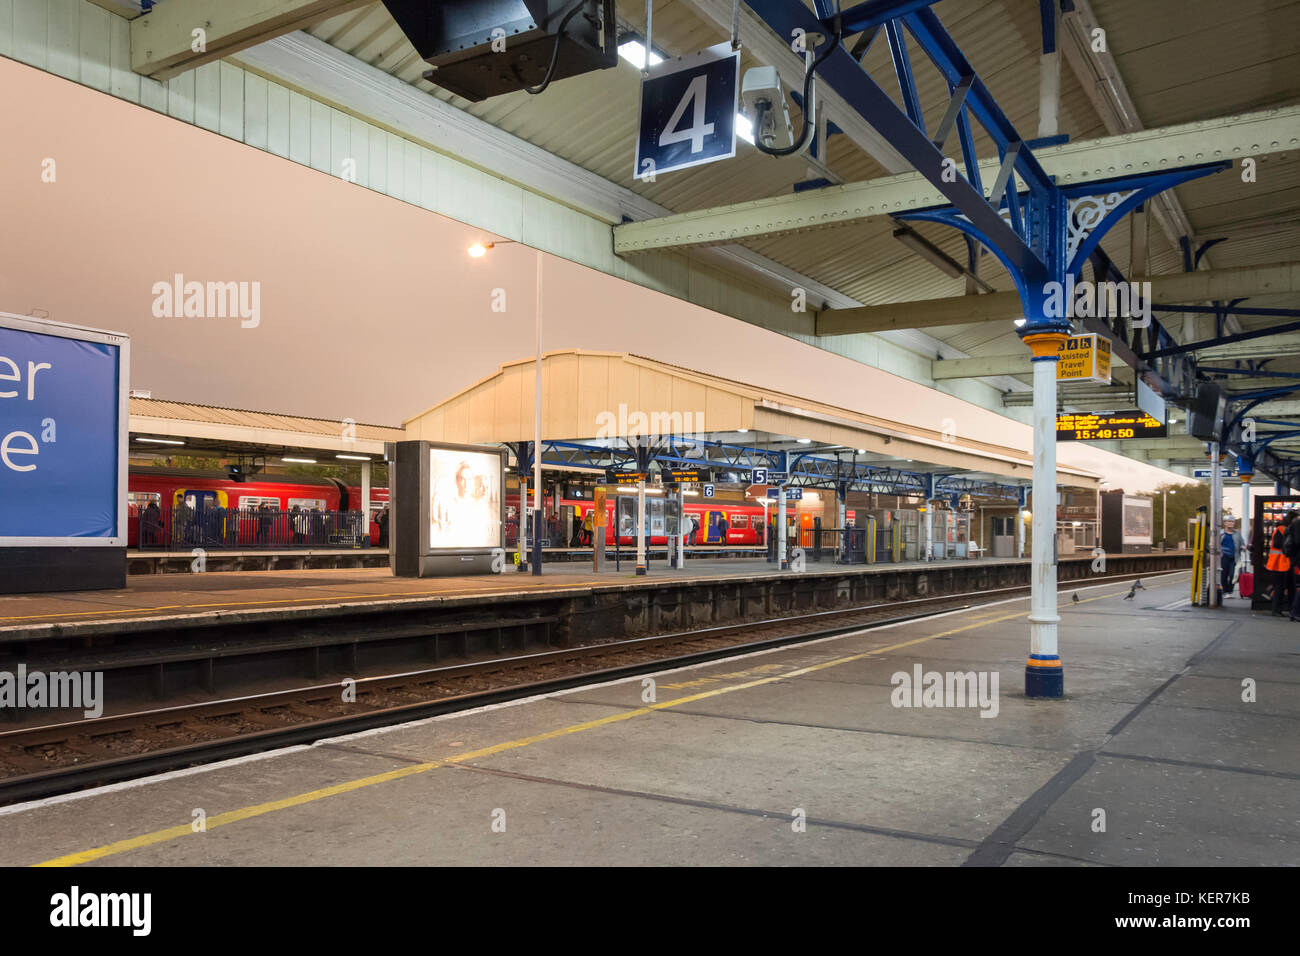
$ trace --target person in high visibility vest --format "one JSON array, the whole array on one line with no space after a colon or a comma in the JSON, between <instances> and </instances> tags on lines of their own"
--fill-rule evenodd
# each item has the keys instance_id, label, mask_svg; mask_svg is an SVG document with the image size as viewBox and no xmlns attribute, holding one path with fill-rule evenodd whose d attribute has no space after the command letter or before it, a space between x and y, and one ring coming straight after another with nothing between
<instances>
[{"instance_id":1,"label":"person in high visibility vest","mask_svg":"<svg viewBox=\"0 0 1300 956\"><path fill-rule=\"evenodd\" d=\"M1282 616L1281 608L1285 597L1285 604L1289 609L1294 589L1291 571L1292 562L1285 554L1283 544L1287 533L1298 514L1294 509L1285 514L1281 523L1275 527L1271 537L1266 567L1269 572L1272 583L1272 615Z\"/></svg>"}]
</instances>

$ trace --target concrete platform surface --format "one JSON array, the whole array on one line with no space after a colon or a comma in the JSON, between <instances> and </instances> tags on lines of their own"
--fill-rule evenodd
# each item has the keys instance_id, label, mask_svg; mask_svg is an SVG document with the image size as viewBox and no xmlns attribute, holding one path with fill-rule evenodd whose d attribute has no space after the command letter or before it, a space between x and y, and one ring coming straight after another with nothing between
<instances>
[{"instance_id":1,"label":"concrete platform surface","mask_svg":"<svg viewBox=\"0 0 1300 956\"><path fill-rule=\"evenodd\" d=\"M1129 601L1125 583L1079 588L1080 603L1063 602L1060 633L1067 699L1027 700L1023 695L1027 601L1021 599L760 654L603 685L357 735L0 811L0 864L196 865L599 864L638 865L1300 865L1300 625L1249 611L1241 601L1215 611L1188 607L1186 573L1154 577ZM900 679L923 673L973 672L990 693L981 700L938 700L948 706L900 706Z\"/></svg>"},{"instance_id":2,"label":"concrete platform surface","mask_svg":"<svg viewBox=\"0 0 1300 956\"><path fill-rule=\"evenodd\" d=\"M396 602L427 598L481 597L498 594L533 594L553 590L599 587L654 587L656 582L710 580L783 574L762 558L689 560L685 571L670 570L663 562L653 562L646 576L636 577L634 563L623 561L621 570L614 569L612 557L610 568L598 574L581 565L545 565L540 577L510 570L503 574L419 579L394 577L388 568L330 569L204 573L181 575L132 575L125 589L44 594L0 595L0 630L22 626L192 615L227 610L253 611L359 602ZM991 559L838 566L831 562L809 563L807 573L867 573L921 567L937 569L956 566L1027 563L1018 559Z\"/></svg>"}]
</instances>

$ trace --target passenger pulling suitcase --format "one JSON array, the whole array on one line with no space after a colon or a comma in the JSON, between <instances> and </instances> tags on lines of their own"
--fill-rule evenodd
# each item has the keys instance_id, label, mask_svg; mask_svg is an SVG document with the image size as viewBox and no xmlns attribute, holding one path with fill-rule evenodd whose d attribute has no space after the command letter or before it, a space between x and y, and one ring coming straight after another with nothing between
<instances>
[{"instance_id":1,"label":"passenger pulling suitcase","mask_svg":"<svg viewBox=\"0 0 1300 956\"><path fill-rule=\"evenodd\" d=\"M1239 591L1240 597L1244 599L1251 598L1253 594L1253 580L1254 576L1252 572L1241 571L1238 580Z\"/></svg>"}]
</instances>

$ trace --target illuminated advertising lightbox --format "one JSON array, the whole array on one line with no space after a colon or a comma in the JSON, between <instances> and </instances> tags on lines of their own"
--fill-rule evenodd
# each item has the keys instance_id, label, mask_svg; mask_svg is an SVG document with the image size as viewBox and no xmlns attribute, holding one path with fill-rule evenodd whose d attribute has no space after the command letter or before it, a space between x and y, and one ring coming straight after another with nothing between
<instances>
[{"instance_id":1,"label":"illuminated advertising lightbox","mask_svg":"<svg viewBox=\"0 0 1300 956\"><path fill-rule=\"evenodd\" d=\"M506 507L503 494L505 460L503 451L477 445L460 445L413 440L394 443L385 451L390 463L390 565L395 575L414 577L501 573L505 565L504 539Z\"/></svg>"},{"instance_id":2,"label":"illuminated advertising lightbox","mask_svg":"<svg viewBox=\"0 0 1300 956\"><path fill-rule=\"evenodd\" d=\"M0 547L124 547L126 542L126 470L128 337L0 313L0 503Z\"/></svg>"},{"instance_id":3,"label":"illuminated advertising lightbox","mask_svg":"<svg viewBox=\"0 0 1300 956\"><path fill-rule=\"evenodd\" d=\"M1122 511L1122 543L1126 545L1133 544L1151 545L1153 540L1153 504L1151 499L1124 495Z\"/></svg>"},{"instance_id":4,"label":"illuminated advertising lightbox","mask_svg":"<svg viewBox=\"0 0 1300 956\"><path fill-rule=\"evenodd\" d=\"M430 551L493 548L502 547L502 470L500 453L432 447L429 452L429 481L430 503L427 547Z\"/></svg>"},{"instance_id":5,"label":"illuminated advertising lightbox","mask_svg":"<svg viewBox=\"0 0 1300 956\"><path fill-rule=\"evenodd\" d=\"M0 592L13 593L125 587L127 522L126 511L129 339L124 335L0 312Z\"/></svg>"}]
</instances>

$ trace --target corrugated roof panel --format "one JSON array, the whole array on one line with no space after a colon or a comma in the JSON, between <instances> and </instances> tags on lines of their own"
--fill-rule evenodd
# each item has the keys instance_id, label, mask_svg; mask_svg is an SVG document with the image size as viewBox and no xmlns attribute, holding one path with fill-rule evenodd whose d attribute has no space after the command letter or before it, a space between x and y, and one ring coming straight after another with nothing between
<instances>
[{"instance_id":1,"label":"corrugated roof panel","mask_svg":"<svg viewBox=\"0 0 1300 956\"><path fill-rule=\"evenodd\" d=\"M635 180L632 166L638 110L639 71L632 64L558 82L538 98L520 92L471 104L420 79L425 66L381 3L312 26L312 34L436 97L678 212L785 194L810 171L798 157L774 159L741 142L735 159L659 176L654 184ZM1300 0L1238 0L1229 12L1213 4L1189 4L1182 0L1093 0L1091 4L1146 129L1300 100ZM892 239L889 220L874 221L750 241L746 245L781 264L867 304L963 294L964 282L946 275ZM1017 129L1028 139L1038 130L1039 13L1037 3L1006 0L944 0L932 7ZM1180 187L1176 192L1199 238L1212 237L1219 226L1300 214L1300 164L1292 157L1262 159L1257 183L1247 190L1234 171ZM726 34L684 0L655 2L654 47L681 56L726 39ZM1235 236L1206 257L1217 267L1300 258L1300 236L1292 226L1263 235ZM1105 135L1105 127L1069 66L1062 64L1060 129L1075 140ZM932 130L947 103L947 84L910 39L909 51L928 126ZM828 144L829 165L849 183L882 176L881 166L841 135ZM887 43L881 34L864 60L867 71L896 102L901 102ZM1152 220L1149 235L1149 274L1181 271L1181 255ZM959 262L965 262L964 240L944 227L921 225L918 230ZM1121 269L1129 269L1129 226L1124 222L1108 235L1102 246ZM927 330L964 350L982 347L984 331L958 327ZM622 29L644 33L645 6L640 0L620 0L617 7ZM997 289L1011 289L1009 276L993 256L983 256L980 276ZM977 130L977 152L991 155L991 143ZM757 65L744 46L742 68ZM946 152L958 156L955 138Z\"/></svg>"},{"instance_id":2,"label":"corrugated roof panel","mask_svg":"<svg viewBox=\"0 0 1300 956\"><path fill-rule=\"evenodd\" d=\"M130 399L129 412L131 416L297 432L315 435L339 437L342 425L339 421L292 416L269 412L236 409L156 399L134 398ZM404 433L401 427L356 423L356 437L361 440L392 441L401 440Z\"/></svg>"}]
</instances>

